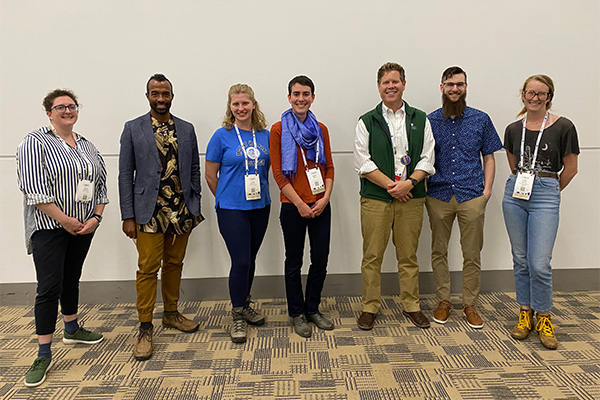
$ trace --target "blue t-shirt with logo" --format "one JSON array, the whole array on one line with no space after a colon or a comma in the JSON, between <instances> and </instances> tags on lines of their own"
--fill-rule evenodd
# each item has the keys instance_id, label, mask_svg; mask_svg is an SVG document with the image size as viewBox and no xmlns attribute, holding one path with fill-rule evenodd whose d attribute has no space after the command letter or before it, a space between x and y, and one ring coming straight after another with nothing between
<instances>
[{"instance_id":1,"label":"blue t-shirt with logo","mask_svg":"<svg viewBox=\"0 0 600 400\"><path fill-rule=\"evenodd\" d=\"M216 194L215 208L238 210L247 210L264 208L271 203L268 182L268 173L270 165L269 144L269 131L265 129L256 132L257 152L251 149L248 153L248 174L255 174L255 156L258 152L258 172L261 190L261 198L256 200L246 200L245 193L245 156L237 136L235 128L228 130L223 126L215 132L209 142L206 151L206 160L220 164ZM252 131L239 129L242 142L247 150L254 147Z\"/></svg>"}]
</instances>

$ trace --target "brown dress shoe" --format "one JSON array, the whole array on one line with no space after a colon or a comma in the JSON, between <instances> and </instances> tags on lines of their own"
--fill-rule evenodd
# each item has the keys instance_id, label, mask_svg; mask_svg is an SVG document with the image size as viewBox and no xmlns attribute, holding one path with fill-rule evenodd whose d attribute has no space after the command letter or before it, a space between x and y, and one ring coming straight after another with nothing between
<instances>
[{"instance_id":1,"label":"brown dress shoe","mask_svg":"<svg viewBox=\"0 0 600 400\"><path fill-rule=\"evenodd\" d=\"M151 358L153 351L153 329L144 329L140 328L138 338L133 350L133 354L135 359L141 361L147 360Z\"/></svg>"},{"instance_id":2,"label":"brown dress shoe","mask_svg":"<svg viewBox=\"0 0 600 400\"><path fill-rule=\"evenodd\" d=\"M183 332L190 333L197 331L199 327L199 323L195 321L189 319L185 317L177 311L172 312L163 312L162 320L163 326L167 326L175 328Z\"/></svg>"},{"instance_id":3,"label":"brown dress shoe","mask_svg":"<svg viewBox=\"0 0 600 400\"><path fill-rule=\"evenodd\" d=\"M366 330L370 330L373 328L376 315L375 313L366 312L362 312L362 313L359 318L357 324L360 329Z\"/></svg>"},{"instance_id":4,"label":"brown dress shoe","mask_svg":"<svg viewBox=\"0 0 600 400\"><path fill-rule=\"evenodd\" d=\"M476 309L475 306L469 306L465 305L463 308L463 312L465 316L467 323L470 327L475 329L479 329L483 328L483 321Z\"/></svg>"},{"instance_id":5,"label":"brown dress shoe","mask_svg":"<svg viewBox=\"0 0 600 400\"><path fill-rule=\"evenodd\" d=\"M409 312L403 311L403 314L408 317L415 326L425 329L430 327L430 323L426 316L420 311L413 312Z\"/></svg>"},{"instance_id":6,"label":"brown dress shoe","mask_svg":"<svg viewBox=\"0 0 600 400\"><path fill-rule=\"evenodd\" d=\"M446 300L442 300L438 305L433 315L433 320L437 323L441 324L445 324L446 323L448 319L453 306L452 307L452 303Z\"/></svg>"}]
</instances>

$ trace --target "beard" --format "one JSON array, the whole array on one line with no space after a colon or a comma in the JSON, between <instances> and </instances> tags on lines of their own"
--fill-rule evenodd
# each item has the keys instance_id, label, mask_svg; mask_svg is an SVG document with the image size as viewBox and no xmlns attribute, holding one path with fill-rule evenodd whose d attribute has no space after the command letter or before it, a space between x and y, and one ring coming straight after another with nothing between
<instances>
[{"instance_id":1,"label":"beard","mask_svg":"<svg viewBox=\"0 0 600 400\"><path fill-rule=\"evenodd\" d=\"M467 92L466 94L466 90L459 98L456 102L451 101L449 97L444 93L442 93L442 98L444 118L448 118L452 116L458 117L462 115L466 108L466 98Z\"/></svg>"}]
</instances>

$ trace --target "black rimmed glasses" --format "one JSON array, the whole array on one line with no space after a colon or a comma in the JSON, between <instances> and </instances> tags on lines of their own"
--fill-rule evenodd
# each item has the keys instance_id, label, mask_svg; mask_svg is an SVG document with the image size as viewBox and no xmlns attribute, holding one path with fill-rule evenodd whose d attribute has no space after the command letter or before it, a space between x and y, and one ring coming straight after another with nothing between
<instances>
[{"instance_id":1,"label":"black rimmed glasses","mask_svg":"<svg viewBox=\"0 0 600 400\"><path fill-rule=\"evenodd\" d=\"M78 112L79 108L79 106L75 104L72 104L67 106L63 105L58 105L54 107L51 108L51 110L55 110L59 113L64 113L67 109L71 112Z\"/></svg>"},{"instance_id":2,"label":"black rimmed glasses","mask_svg":"<svg viewBox=\"0 0 600 400\"><path fill-rule=\"evenodd\" d=\"M540 101L544 101L548 99L549 95L549 92L536 92L532 90L528 90L523 93L526 100L532 100L537 96Z\"/></svg>"},{"instance_id":3,"label":"black rimmed glasses","mask_svg":"<svg viewBox=\"0 0 600 400\"><path fill-rule=\"evenodd\" d=\"M445 88L450 89L454 87L455 87L458 89L464 89L466 85L466 83L464 82L460 82L456 83L452 82L444 82L443 85Z\"/></svg>"}]
</instances>

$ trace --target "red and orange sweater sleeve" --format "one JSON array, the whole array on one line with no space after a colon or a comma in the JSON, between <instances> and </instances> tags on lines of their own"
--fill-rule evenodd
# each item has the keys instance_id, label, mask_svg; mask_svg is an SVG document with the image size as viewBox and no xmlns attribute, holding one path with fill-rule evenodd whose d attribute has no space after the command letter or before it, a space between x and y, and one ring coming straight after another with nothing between
<instances>
[{"instance_id":1,"label":"red and orange sweater sleeve","mask_svg":"<svg viewBox=\"0 0 600 400\"><path fill-rule=\"evenodd\" d=\"M306 175L300 147L297 145L297 171L295 175L292 179L288 179L281 171L281 163L282 159L281 152L281 122L277 122L272 127L270 131L270 156L273 176L277 184L280 189L286 185L291 184L295 191L305 203L310 204L315 202L324 196L324 194L313 195ZM323 180L328 179L334 180L334 167L332 159L329 135L327 127L319 122L323 135L325 151L326 165L319 165ZM281 202L292 203L283 193L280 193ZM307 160L308 168L314 168L315 164L312 160Z\"/></svg>"}]
</instances>

